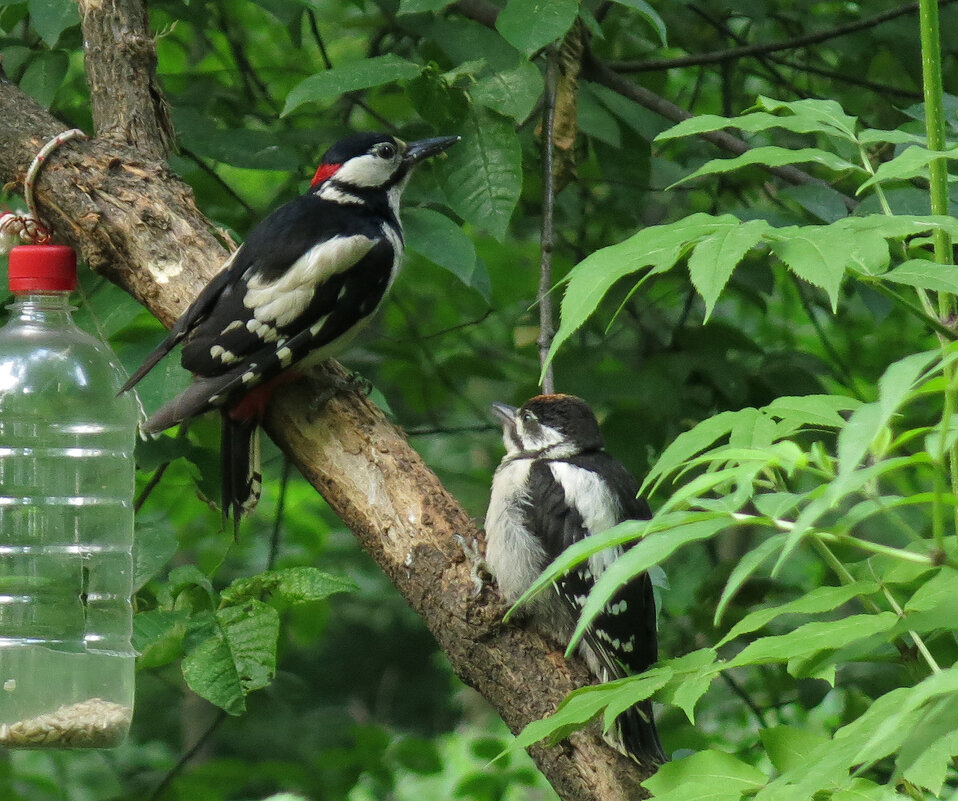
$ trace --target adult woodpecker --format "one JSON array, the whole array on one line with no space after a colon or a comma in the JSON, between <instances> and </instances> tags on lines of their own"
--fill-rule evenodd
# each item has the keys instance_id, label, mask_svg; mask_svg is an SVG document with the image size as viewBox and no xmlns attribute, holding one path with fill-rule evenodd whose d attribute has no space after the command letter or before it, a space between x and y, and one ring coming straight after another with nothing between
<instances>
[{"instance_id":1,"label":"adult woodpecker","mask_svg":"<svg viewBox=\"0 0 958 801\"><path fill-rule=\"evenodd\" d=\"M274 211L254 228L122 389L132 388L178 343L183 342L181 365L194 374L191 385L152 415L142 429L154 434L211 409L222 410L222 501L224 516L231 513L235 522L255 505L260 489L257 430L273 387L289 377L288 369L308 367L341 352L368 323L396 277L403 258L404 242L399 216L400 196L415 165L455 144L460 137L439 137L408 143L385 133L359 133L341 140L326 151L306 193Z\"/></svg>"},{"instance_id":2,"label":"adult woodpecker","mask_svg":"<svg viewBox=\"0 0 958 801\"><path fill-rule=\"evenodd\" d=\"M506 453L495 472L485 526L487 544L486 563L507 603L514 603L553 560L574 543L629 519L646 519L651 516L646 501L637 498L638 484L621 463L604 451L603 439L591 408L578 397L560 394L535 396L519 409L496 402L492 409L502 421ZM651 583L645 573L620 588L586 632L579 650L595 678L605 681L644 671L657 660L656 615ZM597 553L555 582L553 592L543 591L526 606L526 616L540 633L564 645L568 644L585 601L598 576L623 552L619 547ZM644 701L620 715L609 737L611 745L643 764L662 764L666 759L656 731L650 701Z\"/></svg>"}]
</instances>

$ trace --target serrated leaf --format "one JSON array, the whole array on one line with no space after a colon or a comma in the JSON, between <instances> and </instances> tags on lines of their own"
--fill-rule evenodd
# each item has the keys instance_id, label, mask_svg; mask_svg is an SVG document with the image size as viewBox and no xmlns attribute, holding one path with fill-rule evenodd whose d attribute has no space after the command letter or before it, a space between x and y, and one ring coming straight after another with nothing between
<instances>
[{"instance_id":1,"label":"serrated leaf","mask_svg":"<svg viewBox=\"0 0 958 801\"><path fill-rule=\"evenodd\" d=\"M705 322L710 317L717 299L727 283L733 271L748 251L760 242L765 233L771 227L763 220L752 220L735 227L722 228L696 245L689 259L689 270L691 281L705 302Z\"/></svg>"},{"instance_id":2,"label":"serrated leaf","mask_svg":"<svg viewBox=\"0 0 958 801\"><path fill-rule=\"evenodd\" d=\"M874 582L863 581L835 587L819 587L793 601L777 606L765 608L753 611L735 625L714 647L718 648L739 636L759 630L777 617L787 614L815 614L836 609L853 598L878 592L879 586Z\"/></svg>"},{"instance_id":3,"label":"serrated leaf","mask_svg":"<svg viewBox=\"0 0 958 801\"><path fill-rule=\"evenodd\" d=\"M295 86L288 95L281 116L284 116L305 103L329 100L351 91L366 89L401 80L408 80L417 76L422 69L419 65L391 54L386 54L351 63L310 76Z\"/></svg>"},{"instance_id":4,"label":"serrated leaf","mask_svg":"<svg viewBox=\"0 0 958 801\"><path fill-rule=\"evenodd\" d=\"M465 235L459 226L443 214L424 208L403 209L402 217L407 247L456 276L463 284L478 291L488 301L490 297L489 277L483 264L477 260L474 246L471 239Z\"/></svg>"},{"instance_id":5,"label":"serrated leaf","mask_svg":"<svg viewBox=\"0 0 958 801\"><path fill-rule=\"evenodd\" d=\"M804 148L795 150L774 146L762 146L753 148L746 152L733 158L712 160L693 172L670 185L670 189L700 177L709 175L724 174L744 167L757 165L775 167L803 163L817 163L837 172L862 172L862 168L830 152L812 148Z\"/></svg>"},{"instance_id":6,"label":"serrated leaf","mask_svg":"<svg viewBox=\"0 0 958 801\"><path fill-rule=\"evenodd\" d=\"M919 786L929 789L934 795L939 796L954 756L958 752L958 729L954 726L958 716L958 695L950 695L943 698L932 704L919 723L913 730L903 744L896 759L896 766L907 780Z\"/></svg>"},{"instance_id":7,"label":"serrated leaf","mask_svg":"<svg viewBox=\"0 0 958 801\"><path fill-rule=\"evenodd\" d=\"M701 421L688 431L681 433L669 444L649 471L640 489L640 494L647 495L655 491L661 482L690 458L703 451L731 432L739 418L750 410L723 412Z\"/></svg>"},{"instance_id":8,"label":"serrated leaf","mask_svg":"<svg viewBox=\"0 0 958 801\"><path fill-rule=\"evenodd\" d=\"M881 275L879 279L939 292L958 294L958 266L938 264L928 260L920 259L913 259L905 262L894 269Z\"/></svg>"},{"instance_id":9,"label":"serrated leaf","mask_svg":"<svg viewBox=\"0 0 958 801\"><path fill-rule=\"evenodd\" d=\"M514 69L498 71L477 81L468 91L474 103L487 107L518 122L525 120L532 111L543 90L544 82L539 69L533 64L527 61L522 61Z\"/></svg>"},{"instance_id":10,"label":"serrated leaf","mask_svg":"<svg viewBox=\"0 0 958 801\"><path fill-rule=\"evenodd\" d=\"M563 37L572 25L578 12L578 0L509 0L496 18L495 27L510 44L528 56L545 46Z\"/></svg>"},{"instance_id":11,"label":"serrated leaf","mask_svg":"<svg viewBox=\"0 0 958 801\"><path fill-rule=\"evenodd\" d=\"M461 217L488 231L501 241L520 195L522 183L520 144L512 124L498 115L472 113L466 119L461 131L462 141L448 151L446 158L436 165L435 170L450 205Z\"/></svg>"},{"instance_id":12,"label":"serrated leaf","mask_svg":"<svg viewBox=\"0 0 958 801\"><path fill-rule=\"evenodd\" d=\"M958 571L948 567L942 567L936 575L929 579L918 588L907 602L904 608L907 613L937 610L946 618L957 619L958 609Z\"/></svg>"},{"instance_id":13,"label":"serrated leaf","mask_svg":"<svg viewBox=\"0 0 958 801\"><path fill-rule=\"evenodd\" d=\"M717 605L712 625L718 626L730 601L752 574L784 544L785 534L774 534L746 553L737 563L730 574Z\"/></svg>"},{"instance_id":14,"label":"serrated leaf","mask_svg":"<svg viewBox=\"0 0 958 801\"><path fill-rule=\"evenodd\" d=\"M133 592L135 593L165 566L177 552L178 544L173 532L169 526L141 522L137 519L133 553Z\"/></svg>"},{"instance_id":15,"label":"serrated leaf","mask_svg":"<svg viewBox=\"0 0 958 801\"><path fill-rule=\"evenodd\" d=\"M356 591L357 587L350 579L326 573L316 568L305 566L301 566L265 572L251 577L246 577L235 580L221 593L222 602L233 604L240 603L249 599L259 599L264 596L274 596L285 603L294 604L321 601L335 593Z\"/></svg>"},{"instance_id":16,"label":"serrated leaf","mask_svg":"<svg viewBox=\"0 0 958 801\"><path fill-rule=\"evenodd\" d=\"M681 524L667 530L654 533L637 542L605 570L597 579L583 607L576 627L566 651L567 656L573 653L586 630L606 606L609 600L619 587L636 576L659 564L680 548L690 543L711 538L734 522L725 515L718 517Z\"/></svg>"},{"instance_id":17,"label":"serrated leaf","mask_svg":"<svg viewBox=\"0 0 958 801\"><path fill-rule=\"evenodd\" d=\"M769 246L773 253L786 264L789 269L802 279L825 290L830 300L833 310L837 309L839 287L850 259L850 239L848 234L832 226L814 227L791 227L776 229L774 237L770 237Z\"/></svg>"},{"instance_id":18,"label":"serrated leaf","mask_svg":"<svg viewBox=\"0 0 958 801\"><path fill-rule=\"evenodd\" d=\"M880 164L874 175L866 180L858 188L855 194L859 194L876 183L897 180L906 180L927 176L928 167L931 161L938 159L958 160L958 149L942 151L934 151L918 146L913 146L908 148L891 160Z\"/></svg>"},{"instance_id":19,"label":"serrated leaf","mask_svg":"<svg viewBox=\"0 0 958 801\"><path fill-rule=\"evenodd\" d=\"M797 396L779 397L762 409L765 413L797 426L820 426L838 428L842 427L846 421L838 412L852 411L861 406L861 402L854 398L837 395L809 395L807 396Z\"/></svg>"},{"instance_id":20,"label":"serrated leaf","mask_svg":"<svg viewBox=\"0 0 958 801\"><path fill-rule=\"evenodd\" d=\"M156 668L170 663L181 655L183 640L187 629L188 613L184 610L171 611L158 609L136 614L133 621L132 645L137 652L137 669Z\"/></svg>"},{"instance_id":21,"label":"serrated leaf","mask_svg":"<svg viewBox=\"0 0 958 801\"><path fill-rule=\"evenodd\" d=\"M676 760L662 765L654 775L641 783L650 792L657 801L740 801L744 793L752 794L769 780L761 771L729 754L712 750L704 750L680 760Z\"/></svg>"},{"instance_id":22,"label":"serrated leaf","mask_svg":"<svg viewBox=\"0 0 958 801\"><path fill-rule=\"evenodd\" d=\"M54 48L63 31L80 23L80 19L77 4L71 0L28 0L28 7L31 25L49 48Z\"/></svg>"},{"instance_id":23,"label":"serrated leaf","mask_svg":"<svg viewBox=\"0 0 958 801\"><path fill-rule=\"evenodd\" d=\"M794 117L818 122L826 127L819 129L822 133L826 133L855 141L858 119L845 113L840 104L834 100L812 99L804 99L793 101L784 101L759 95L755 106L771 112L787 111Z\"/></svg>"},{"instance_id":24,"label":"serrated leaf","mask_svg":"<svg viewBox=\"0 0 958 801\"><path fill-rule=\"evenodd\" d=\"M676 706L683 710L691 724L695 725L694 710L697 703L709 688L722 666L716 662L716 651L711 648L703 648L682 656L669 660L661 665L672 670L673 676L666 688L659 694L664 702Z\"/></svg>"},{"instance_id":25,"label":"serrated leaf","mask_svg":"<svg viewBox=\"0 0 958 801\"><path fill-rule=\"evenodd\" d=\"M865 614L849 616L837 621L807 623L786 634L759 638L747 646L727 664L726 668L775 662L781 662L800 657L807 657L822 651L838 649L854 642L888 630L897 623L897 616L890 611L874 615Z\"/></svg>"},{"instance_id":26,"label":"serrated leaf","mask_svg":"<svg viewBox=\"0 0 958 801\"><path fill-rule=\"evenodd\" d=\"M624 277L645 268L650 268L649 272L639 279L639 284L649 276L666 271L675 265L680 256L702 238L720 230L740 226L740 221L732 215L714 216L698 213L671 224L644 228L623 242L596 251L574 267L570 273L561 305L561 321L547 358L547 363L551 361L560 347L590 316L613 284Z\"/></svg>"},{"instance_id":27,"label":"serrated leaf","mask_svg":"<svg viewBox=\"0 0 958 801\"><path fill-rule=\"evenodd\" d=\"M182 673L189 687L199 695L233 715L240 714L245 708L245 698L250 692L267 686L276 672L276 648L279 630L279 616L276 610L261 601L251 600L243 604L219 609L213 614L209 635L192 648L182 661Z\"/></svg>"},{"instance_id":28,"label":"serrated leaf","mask_svg":"<svg viewBox=\"0 0 958 801\"><path fill-rule=\"evenodd\" d=\"M771 762L780 773L799 766L806 762L810 753L829 740L826 736L807 730L785 725L760 730L760 737Z\"/></svg>"}]
</instances>

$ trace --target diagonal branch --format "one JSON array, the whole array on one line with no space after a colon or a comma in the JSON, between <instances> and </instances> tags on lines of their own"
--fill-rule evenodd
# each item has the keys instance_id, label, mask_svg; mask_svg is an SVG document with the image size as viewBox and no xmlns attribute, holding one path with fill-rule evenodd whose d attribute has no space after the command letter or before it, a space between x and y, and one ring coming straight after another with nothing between
<instances>
[{"instance_id":1,"label":"diagonal branch","mask_svg":"<svg viewBox=\"0 0 958 801\"><path fill-rule=\"evenodd\" d=\"M502 610L489 588L476 597L468 562L459 541L481 542L481 535L470 518L381 411L366 399L347 394L332 399L315 418L310 415L308 388L295 385L272 405L266 427L270 435L354 533L430 629L458 675L487 698L513 731L551 712L570 691L589 682L588 673L578 661L566 661L539 637L500 622ZM64 145L48 160L36 192L41 211L65 241L77 248L86 263L128 291L169 326L213 275L227 255L205 217L195 207L191 191L166 166L114 137ZM529 750L543 773L565 801L622 801L642 797L641 776L632 762L608 748L595 727L575 733L560 747L537 746ZM37 148L65 127L12 84L0 79L0 180L20 183Z\"/></svg>"}]
</instances>

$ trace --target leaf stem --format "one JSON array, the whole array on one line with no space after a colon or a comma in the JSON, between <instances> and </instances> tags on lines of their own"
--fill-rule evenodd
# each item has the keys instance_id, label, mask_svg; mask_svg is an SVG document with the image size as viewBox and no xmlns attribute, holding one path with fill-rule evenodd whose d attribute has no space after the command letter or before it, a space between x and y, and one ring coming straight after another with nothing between
<instances>
[{"instance_id":1,"label":"leaf stem","mask_svg":"<svg viewBox=\"0 0 958 801\"><path fill-rule=\"evenodd\" d=\"M936 151L944 150L946 146L942 77L939 13L937 0L919 0L919 16L926 136L929 149ZM945 159L937 158L929 163L931 213L937 215L949 215L948 177ZM941 458L944 454L946 434L950 426L950 420L955 411L958 391L955 368L949 364L945 369L946 384L942 418ZM934 261L939 264L950 264L953 260L951 237L944 230L937 228L933 231ZM948 323L955 315L955 297L950 293L938 292L938 317ZM958 443L949 448L948 467L952 492L958 492ZM943 526L935 526L935 534L938 545L942 546ZM954 525L958 530L958 508L954 514ZM936 485L936 496L941 493Z\"/></svg>"}]
</instances>

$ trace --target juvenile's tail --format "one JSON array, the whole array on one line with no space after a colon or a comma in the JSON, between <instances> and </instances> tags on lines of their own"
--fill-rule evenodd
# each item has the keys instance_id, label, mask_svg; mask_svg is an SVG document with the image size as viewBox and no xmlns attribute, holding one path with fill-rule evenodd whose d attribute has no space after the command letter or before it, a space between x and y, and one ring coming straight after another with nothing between
<instances>
[{"instance_id":1,"label":"juvenile's tail","mask_svg":"<svg viewBox=\"0 0 958 801\"><path fill-rule=\"evenodd\" d=\"M614 731L616 742L612 743L618 750L622 751L642 765L660 765L668 761L658 736L653 717L651 701L645 700L623 712L616 720Z\"/></svg>"},{"instance_id":2,"label":"juvenile's tail","mask_svg":"<svg viewBox=\"0 0 958 801\"><path fill-rule=\"evenodd\" d=\"M235 535L240 518L254 508L259 499L262 486L262 477L260 463L260 446L257 419L234 419L225 409L221 414L222 425L221 448L221 478L222 482L221 501L224 518L232 516Z\"/></svg>"}]
</instances>

